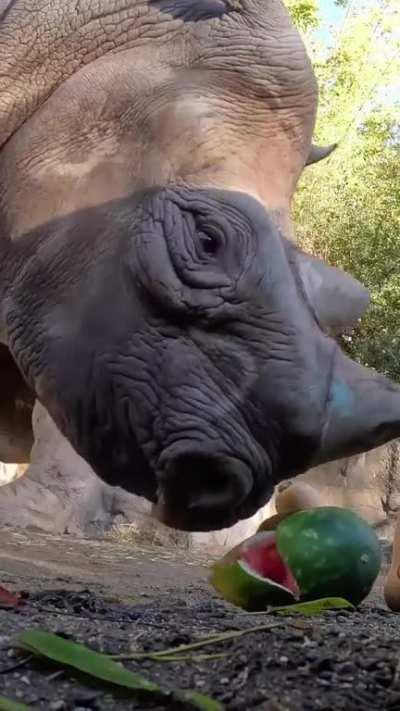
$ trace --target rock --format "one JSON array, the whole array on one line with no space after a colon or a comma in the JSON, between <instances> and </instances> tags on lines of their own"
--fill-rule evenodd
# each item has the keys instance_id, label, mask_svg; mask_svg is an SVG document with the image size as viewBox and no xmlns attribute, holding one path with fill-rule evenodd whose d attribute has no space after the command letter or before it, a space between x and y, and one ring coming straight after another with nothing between
<instances>
[{"instance_id":1,"label":"rock","mask_svg":"<svg viewBox=\"0 0 400 711\"><path fill-rule=\"evenodd\" d=\"M147 532L154 538L154 521L150 518L151 504L141 498L130 494L117 487L110 487L99 479L84 460L78 456L71 446L59 431L43 406L36 402L33 413L33 427L35 440L31 456L31 463L23 477L6 486L0 488L0 524L23 528L29 528L57 534L68 533L82 536L99 537L113 530L116 525L134 524L136 531ZM164 530L160 536L164 543L170 538L175 545L180 544L187 546L188 534Z\"/></svg>"},{"instance_id":2,"label":"rock","mask_svg":"<svg viewBox=\"0 0 400 711\"><path fill-rule=\"evenodd\" d=\"M394 520L397 512L400 508L400 441L396 440L388 444L363 454L349 458L336 461L317 467L298 477L316 488L323 498L326 505L343 506L349 508L373 525L381 537L390 540L393 535Z\"/></svg>"},{"instance_id":3,"label":"rock","mask_svg":"<svg viewBox=\"0 0 400 711\"><path fill-rule=\"evenodd\" d=\"M17 466L19 465L13 464L6 464L0 461L0 486L8 483L16 478Z\"/></svg>"}]
</instances>

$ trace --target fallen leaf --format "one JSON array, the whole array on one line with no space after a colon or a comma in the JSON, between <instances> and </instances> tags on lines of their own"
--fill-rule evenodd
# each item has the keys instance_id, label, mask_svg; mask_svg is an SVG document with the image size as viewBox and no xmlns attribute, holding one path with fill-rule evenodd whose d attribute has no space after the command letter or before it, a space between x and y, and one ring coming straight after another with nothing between
<instances>
[{"instance_id":1,"label":"fallen leaf","mask_svg":"<svg viewBox=\"0 0 400 711\"><path fill-rule=\"evenodd\" d=\"M273 608L273 613L284 616L298 615L309 616L320 615L327 611L342 609L355 610L354 606L346 600L342 598L322 598L318 600L295 604L282 607Z\"/></svg>"},{"instance_id":2,"label":"fallen leaf","mask_svg":"<svg viewBox=\"0 0 400 711\"><path fill-rule=\"evenodd\" d=\"M34 711L34 708L32 706L28 706L19 702L17 702L2 696L0 696L0 711Z\"/></svg>"},{"instance_id":3,"label":"fallen leaf","mask_svg":"<svg viewBox=\"0 0 400 711\"><path fill-rule=\"evenodd\" d=\"M11 593L4 588L0 586L0 608L15 608L21 604L21 600L20 596L15 594Z\"/></svg>"},{"instance_id":4,"label":"fallen leaf","mask_svg":"<svg viewBox=\"0 0 400 711\"><path fill-rule=\"evenodd\" d=\"M127 669L106 655L95 651L75 642L63 638L54 634L39 630L28 630L16 636L16 645L33 653L101 680L142 694L150 694L164 698L173 696L190 704L201 711L223 711L224 707L218 702L207 696L191 690L186 691L177 689L166 690L142 676Z\"/></svg>"},{"instance_id":5,"label":"fallen leaf","mask_svg":"<svg viewBox=\"0 0 400 711\"><path fill-rule=\"evenodd\" d=\"M201 711L223 711L224 707L219 703L210 697L195 691L189 690L187 691L182 691L178 693L178 697L182 700L193 705L193 706Z\"/></svg>"}]
</instances>

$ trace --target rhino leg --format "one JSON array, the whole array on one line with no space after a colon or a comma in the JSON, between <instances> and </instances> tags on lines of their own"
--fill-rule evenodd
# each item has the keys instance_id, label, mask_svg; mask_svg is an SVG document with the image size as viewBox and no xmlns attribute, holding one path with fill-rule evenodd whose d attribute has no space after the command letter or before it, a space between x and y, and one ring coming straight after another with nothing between
<instances>
[{"instance_id":1,"label":"rhino leg","mask_svg":"<svg viewBox=\"0 0 400 711\"><path fill-rule=\"evenodd\" d=\"M7 347L0 342L0 461L7 463L25 463L29 461L30 453L33 443L33 438L31 421L34 396L24 381Z\"/></svg>"}]
</instances>

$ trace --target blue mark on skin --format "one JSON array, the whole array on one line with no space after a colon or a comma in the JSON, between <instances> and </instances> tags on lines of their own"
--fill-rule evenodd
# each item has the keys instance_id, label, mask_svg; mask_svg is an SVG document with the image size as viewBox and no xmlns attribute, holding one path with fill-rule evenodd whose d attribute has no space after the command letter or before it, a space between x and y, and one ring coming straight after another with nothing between
<instances>
[{"instance_id":1,"label":"blue mark on skin","mask_svg":"<svg viewBox=\"0 0 400 711\"><path fill-rule=\"evenodd\" d=\"M354 394L347 384L342 381L333 381L330 390L330 397L329 401L331 406L335 408L342 416L352 416L354 412Z\"/></svg>"}]
</instances>

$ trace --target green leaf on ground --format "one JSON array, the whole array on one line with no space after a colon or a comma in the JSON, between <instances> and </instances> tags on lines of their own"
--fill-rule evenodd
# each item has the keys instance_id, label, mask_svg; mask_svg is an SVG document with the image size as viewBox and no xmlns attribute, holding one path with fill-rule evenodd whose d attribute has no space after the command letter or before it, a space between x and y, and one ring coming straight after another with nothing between
<instances>
[{"instance_id":1,"label":"green leaf on ground","mask_svg":"<svg viewBox=\"0 0 400 711\"><path fill-rule=\"evenodd\" d=\"M37 630L29 630L19 634L16 638L17 644L32 653L42 655L54 661L95 677L103 681L141 692L160 693L161 690L159 686L134 673L127 670L120 664L113 661L107 656L89 649L82 645L48 632Z\"/></svg>"},{"instance_id":2,"label":"green leaf on ground","mask_svg":"<svg viewBox=\"0 0 400 711\"><path fill-rule=\"evenodd\" d=\"M327 611L342 609L355 610L354 606L345 599L336 597L324 598L318 600L295 604L287 606L274 608L271 612L284 616L298 615L309 616L320 615Z\"/></svg>"},{"instance_id":3,"label":"green leaf on ground","mask_svg":"<svg viewBox=\"0 0 400 711\"><path fill-rule=\"evenodd\" d=\"M106 655L90 649L81 644L68 640L54 634L39 630L28 630L17 635L15 639L16 645L32 653L96 678L108 683L143 694L152 694L165 697L172 695L189 703L195 708L201 711L223 711L223 707L220 703L205 695L192 691L185 691L177 689L166 690L142 676L127 669Z\"/></svg>"},{"instance_id":4,"label":"green leaf on ground","mask_svg":"<svg viewBox=\"0 0 400 711\"><path fill-rule=\"evenodd\" d=\"M24 704L7 698L0 695L0 711L34 711L34 708L32 706L28 706Z\"/></svg>"},{"instance_id":5,"label":"green leaf on ground","mask_svg":"<svg viewBox=\"0 0 400 711\"><path fill-rule=\"evenodd\" d=\"M219 702L205 695L195 691L187 690L189 691L180 691L176 694L181 700L191 704L193 706L201 711L223 711L224 709L223 705Z\"/></svg>"}]
</instances>

